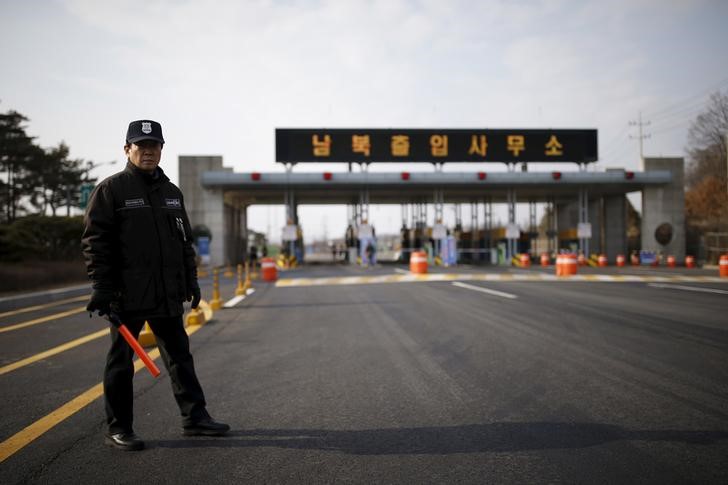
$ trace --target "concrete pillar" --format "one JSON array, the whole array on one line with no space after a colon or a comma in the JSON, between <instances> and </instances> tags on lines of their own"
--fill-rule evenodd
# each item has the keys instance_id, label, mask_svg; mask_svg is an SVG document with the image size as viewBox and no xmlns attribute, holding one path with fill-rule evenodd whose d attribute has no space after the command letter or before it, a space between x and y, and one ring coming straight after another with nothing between
<instances>
[{"instance_id":1,"label":"concrete pillar","mask_svg":"<svg viewBox=\"0 0 728 485\"><path fill-rule=\"evenodd\" d=\"M249 232L247 224L247 213L248 207L247 205L240 208L240 243L239 250L244 257L246 261L249 259L249 250L248 246Z\"/></svg>"},{"instance_id":2,"label":"concrete pillar","mask_svg":"<svg viewBox=\"0 0 728 485\"><path fill-rule=\"evenodd\" d=\"M611 264L615 263L617 254L621 254L627 256L627 212L626 197L622 195L603 197L603 212L604 216L603 225L605 233L602 238L605 242L605 246L602 250L607 256Z\"/></svg>"},{"instance_id":3,"label":"concrete pillar","mask_svg":"<svg viewBox=\"0 0 728 485\"><path fill-rule=\"evenodd\" d=\"M195 208L196 214L196 221L192 223L193 227L199 223L205 226L211 231L210 252L210 262L211 266L220 266L227 263L226 254L224 208L224 195L222 190L204 190L200 192L200 204Z\"/></svg>"},{"instance_id":4,"label":"concrete pillar","mask_svg":"<svg viewBox=\"0 0 728 485\"><path fill-rule=\"evenodd\" d=\"M684 261L685 253L685 221L684 182L684 158L644 158L645 171L664 170L672 172L672 182L659 186L651 186L644 188L642 196L642 212L641 245L644 250L660 252L666 255L672 255L680 262ZM672 239L667 245L663 246L659 244L655 238L655 231L663 222L672 225Z\"/></svg>"},{"instance_id":5,"label":"concrete pillar","mask_svg":"<svg viewBox=\"0 0 728 485\"><path fill-rule=\"evenodd\" d=\"M601 243L603 238L602 237L602 199L600 198L588 200L588 221L591 225L592 236L589 240L589 248L590 254L585 254L586 258L593 254L601 254L604 249Z\"/></svg>"},{"instance_id":6,"label":"concrete pillar","mask_svg":"<svg viewBox=\"0 0 728 485\"><path fill-rule=\"evenodd\" d=\"M557 230L559 241L559 246L556 250L565 249L573 249L566 245L572 243L565 240L574 240L577 236L577 230L579 218L579 208L578 199L572 202L568 203L554 203L556 214L557 226Z\"/></svg>"},{"instance_id":7,"label":"concrete pillar","mask_svg":"<svg viewBox=\"0 0 728 485\"><path fill-rule=\"evenodd\" d=\"M179 185L184 195L185 205L192 227L203 225L210 230L212 237L210 243L210 264L214 266L224 265L227 261L224 210L224 194L222 190L211 190L203 188L200 184L201 174L206 171L227 171L232 172L232 168L222 166L223 160L221 156L180 156L178 159Z\"/></svg>"},{"instance_id":8,"label":"concrete pillar","mask_svg":"<svg viewBox=\"0 0 728 485\"><path fill-rule=\"evenodd\" d=\"M204 214L203 192L206 190L200 185L201 174L206 171L232 171L232 169L222 167L222 156L179 156L178 160L179 186L184 195L186 208L192 226L203 224Z\"/></svg>"}]
</instances>

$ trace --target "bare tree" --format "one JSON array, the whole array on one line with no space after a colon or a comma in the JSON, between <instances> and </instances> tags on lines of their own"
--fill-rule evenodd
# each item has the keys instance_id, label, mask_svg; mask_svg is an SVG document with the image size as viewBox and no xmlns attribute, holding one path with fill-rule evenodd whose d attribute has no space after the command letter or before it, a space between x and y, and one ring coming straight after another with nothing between
<instances>
[{"instance_id":1,"label":"bare tree","mask_svg":"<svg viewBox=\"0 0 728 485\"><path fill-rule=\"evenodd\" d=\"M723 182L725 188L728 174L727 169L726 137L728 133L728 93L715 92L711 95L707 107L693 122L689 130L687 151L689 156L689 163L686 175L686 181L688 188L693 188L700 184L706 177L715 177Z\"/></svg>"}]
</instances>

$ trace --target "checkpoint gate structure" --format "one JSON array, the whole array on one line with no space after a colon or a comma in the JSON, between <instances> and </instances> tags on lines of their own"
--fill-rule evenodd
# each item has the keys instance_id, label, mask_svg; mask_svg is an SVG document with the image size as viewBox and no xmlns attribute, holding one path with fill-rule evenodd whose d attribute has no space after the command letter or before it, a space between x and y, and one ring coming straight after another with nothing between
<instances>
[{"instance_id":1,"label":"checkpoint gate structure","mask_svg":"<svg viewBox=\"0 0 728 485\"><path fill-rule=\"evenodd\" d=\"M558 247L559 235L576 226L580 250L587 254L591 251L604 253L612 260L626 251L627 193L642 191L642 249L666 252L683 262L685 254L683 158L645 158L643 173L614 169L598 172L587 170L587 164L596 160L596 130L392 130L292 129L277 131L277 161L285 165L285 172L255 172L237 173L224 166L221 156L179 156L180 184L192 225L204 225L211 231L210 252L212 266L238 261L247 251L247 207L256 204L286 205L288 220L298 225L297 207L302 204L335 204L353 207L356 221L368 218L369 203L403 205L403 222L407 204L424 221L427 204L434 204L436 222L444 204L469 204L476 208L483 206L483 228L492 228L492 204L508 204L508 225L516 225L516 202L526 202L529 206L528 233L536 230L535 206L538 202L549 205L549 249ZM411 142L409 154L420 161L436 165L434 172L371 172L368 163L415 162L407 157L395 157L395 140L408 135ZM293 172L296 163L322 162L361 163L360 172ZM507 172L484 171L482 163L473 172L444 172L441 164L453 161L506 163ZM539 161L554 162L575 161L578 171L515 171L518 163L538 166ZM654 230L666 222L673 227L673 239L666 245L659 245L654 238ZM511 233L508 242L508 256L515 254L516 240ZM553 149L555 140L560 147L559 156L548 158L545 151ZM502 159L519 147L518 157L507 160L488 159L488 154ZM433 155L442 152L443 143L448 150L448 157ZM480 211L470 211L476 225ZM390 147L389 157L381 152L381 146ZM568 152L569 142L579 146L577 150ZM295 139L286 146L286 137L292 133ZM541 152L525 149L540 145ZM510 150L513 135L518 143ZM368 155L371 161L361 160Z\"/></svg>"}]
</instances>

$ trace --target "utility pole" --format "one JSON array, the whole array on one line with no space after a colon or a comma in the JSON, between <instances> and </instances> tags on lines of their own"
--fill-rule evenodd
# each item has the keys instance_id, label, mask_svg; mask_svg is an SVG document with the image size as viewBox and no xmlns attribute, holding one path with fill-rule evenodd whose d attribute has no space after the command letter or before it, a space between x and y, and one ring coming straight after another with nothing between
<instances>
[{"instance_id":1,"label":"utility pole","mask_svg":"<svg viewBox=\"0 0 728 485\"><path fill-rule=\"evenodd\" d=\"M640 169L644 171L644 161L643 144L643 140L651 137L651 134L643 134L643 126L649 126L651 121L644 122L642 121L641 110L638 117L638 121L630 121L628 126L638 126L639 135L635 137L631 135L628 138L633 139L637 138L639 141L640 163Z\"/></svg>"}]
</instances>

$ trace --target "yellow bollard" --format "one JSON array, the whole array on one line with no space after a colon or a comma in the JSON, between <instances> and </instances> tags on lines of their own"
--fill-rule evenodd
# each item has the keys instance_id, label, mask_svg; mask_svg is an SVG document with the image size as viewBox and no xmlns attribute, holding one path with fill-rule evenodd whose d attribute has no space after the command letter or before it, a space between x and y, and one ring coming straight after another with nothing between
<instances>
[{"instance_id":1,"label":"yellow bollard","mask_svg":"<svg viewBox=\"0 0 728 485\"><path fill-rule=\"evenodd\" d=\"M235 291L235 295L238 296L245 295L246 291L246 288L244 287L243 272L243 267L240 263L237 267L238 279L238 284Z\"/></svg>"},{"instance_id":2,"label":"yellow bollard","mask_svg":"<svg viewBox=\"0 0 728 485\"><path fill-rule=\"evenodd\" d=\"M149 326L148 322L146 322L142 330L139 335L138 340L139 344L145 347L150 347L156 345L156 339L154 335Z\"/></svg>"},{"instance_id":3,"label":"yellow bollard","mask_svg":"<svg viewBox=\"0 0 728 485\"><path fill-rule=\"evenodd\" d=\"M252 283L249 268L249 264L247 261L245 264L245 277L244 286L245 294L247 294L247 291L252 288Z\"/></svg>"},{"instance_id":4,"label":"yellow bollard","mask_svg":"<svg viewBox=\"0 0 728 485\"><path fill-rule=\"evenodd\" d=\"M251 274L251 279L257 279L259 276L257 269L258 263L257 265L257 260L253 260L253 262Z\"/></svg>"},{"instance_id":5,"label":"yellow bollard","mask_svg":"<svg viewBox=\"0 0 728 485\"><path fill-rule=\"evenodd\" d=\"M219 271L216 267L213 270L213 290L212 299L210 302L210 306L212 310L218 310L222 308L222 301L220 297L219 284Z\"/></svg>"},{"instance_id":6,"label":"yellow bollard","mask_svg":"<svg viewBox=\"0 0 728 485\"><path fill-rule=\"evenodd\" d=\"M234 276L232 269L230 264L228 264L223 276L227 278L230 278Z\"/></svg>"},{"instance_id":7,"label":"yellow bollard","mask_svg":"<svg viewBox=\"0 0 728 485\"><path fill-rule=\"evenodd\" d=\"M185 323L186 326L197 326L205 324L205 316L199 307L196 309L191 309L186 318Z\"/></svg>"}]
</instances>

